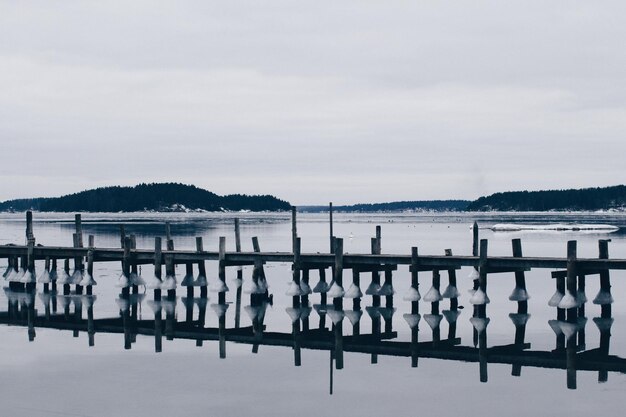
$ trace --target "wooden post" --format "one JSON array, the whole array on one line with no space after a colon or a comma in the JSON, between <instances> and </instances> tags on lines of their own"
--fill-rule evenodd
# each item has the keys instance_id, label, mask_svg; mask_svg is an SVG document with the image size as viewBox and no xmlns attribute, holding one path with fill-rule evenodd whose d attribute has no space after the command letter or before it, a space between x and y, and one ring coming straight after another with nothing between
<instances>
[{"instance_id":1,"label":"wooden post","mask_svg":"<svg viewBox=\"0 0 626 417\"><path fill-rule=\"evenodd\" d=\"M556 287L557 291L564 295L565 291L565 277L561 276L560 276L556 278ZM557 320L561 320L561 321L565 320L565 310L561 308L557 307Z\"/></svg>"},{"instance_id":2,"label":"wooden post","mask_svg":"<svg viewBox=\"0 0 626 417\"><path fill-rule=\"evenodd\" d=\"M513 257L519 258L523 258L522 251L521 239L512 239L512 249ZM524 271L515 271L515 277L516 287L526 290L525 273ZM518 314L526 314L527 312L528 304L527 300L518 301Z\"/></svg>"},{"instance_id":3,"label":"wooden post","mask_svg":"<svg viewBox=\"0 0 626 417\"><path fill-rule=\"evenodd\" d=\"M237 279L239 283L236 290L235 328L240 328L240 320L241 302L243 282L243 271L241 266L237 266ZM235 231L235 244L237 253L241 252L240 224L239 220L237 217L234 221Z\"/></svg>"},{"instance_id":4,"label":"wooden post","mask_svg":"<svg viewBox=\"0 0 626 417\"><path fill-rule=\"evenodd\" d=\"M66 258L64 262L64 269L67 275L69 275L70 271L70 259L68 258ZM64 283L63 286L63 294L65 295L69 295L70 293L70 284Z\"/></svg>"},{"instance_id":5,"label":"wooden post","mask_svg":"<svg viewBox=\"0 0 626 417\"><path fill-rule=\"evenodd\" d=\"M87 272L89 276L93 277L93 265L94 259L93 261L94 256L93 249L95 245L95 239L94 235L89 235L88 240L88 248L89 248L87 256ZM92 295L92 286L87 284L86 289L87 295Z\"/></svg>"},{"instance_id":6,"label":"wooden post","mask_svg":"<svg viewBox=\"0 0 626 417\"><path fill-rule=\"evenodd\" d=\"M34 238L30 238L28 242L27 251L27 263L26 270L30 272L35 277L35 269L34 248L35 242ZM32 291L36 286L36 282L24 284L27 291Z\"/></svg>"},{"instance_id":7,"label":"wooden post","mask_svg":"<svg viewBox=\"0 0 626 417\"><path fill-rule=\"evenodd\" d=\"M132 275L137 276L138 276L139 272L138 271L138 267L136 259L136 253L134 252L137 248L136 240L136 236L133 234L130 235L131 245L131 250L133 251L131 254L131 271ZM138 285L134 284L132 284L132 293L137 295L138 291Z\"/></svg>"},{"instance_id":8,"label":"wooden post","mask_svg":"<svg viewBox=\"0 0 626 417\"><path fill-rule=\"evenodd\" d=\"M131 266L130 268L131 247L132 245L130 237L125 237L124 240L123 264L123 273L126 278L129 278ZM127 286L122 288L122 297L128 297L129 293L129 287Z\"/></svg>"},{"instance_id":9,"label":"wooden post","mask_svg":"<svg viewBox=\"0 0 626 417\"><path fill-rule=\"evenodd\" d=\"M310 275L310 271L307 267L307 269L303 269L302 272L301 281L305 283L307 287L311 288L310 287L309 285ZM301 305L306 306L310 305L309 304L309 297L306 293L301 296Z\"/></svg>"},{"instance_id":10,"label":"wooden post","mask_svg":"<svg viewBox=\"0 0 626 417\"><path fill-rule=\"evenodd\" d=\"M46 256L45 261L44 267L46 272L47 271L50 272L51 260L49 256ZM48 293L49 291L49 283L44 283L43 287L43 291L44 293Z\"/></svg>"},{"instance_id":11,"label":"wooden post","mask_svg":"<svg viewBox=\"0 0 626 417\"><path fill-rule=\"evenodd\" d=\"M453 267L447 271L448 273L448 282L451 287L457 287L457 282L456 271ZM450 297L450 310L455 312L458 308L458 297ZM445 256L453 256L452 249L445 249ZM456 327L456 323L449 325L452 326Z\"/></svg>"},{"instance_id":12,"label":"wooden post","mask_svg":"<svg viewBox=\"0 0 626 417\"><path fill-rule=\"evenodd\" d=\"M576 298L577 292L577 269L576 265L577 251L577 241L573 240L574 241L568 241L567 246L567 279L566 283L567 291ZM567 309L567 320L571 322L576 322L577 318L577 307L572 307L574 308Z\"/></svg>"},{"instance_id":13,"label":"wooden post","mask_svg":"<svg viewBox=\"0 0 626 417\"><path fill-rule=\"evenodd\" d=\"M411 247L411 286L419 291L418 270L418 265L419 261L418 256L418 247ZM411 314L419 314L419 306L418 301L411 301Z\"/></svg>"},{"instance_id":14,"label":"wooden post","mask_svg":"<svg viewBox=\"0 0 626 417\"><path fill-rule=\"evenodd\" d=\"M259 286L259 281L262 279L263 261L257 258L254 262L252 279L255 286ZM258 237L254 236L252 239L253 249L256 253L260 252L260 246L258 241ZM251 305L257 305L261 298L259 294L251 294L250 297ZM267 297L267 293L266 291L265 297Z\"/></svg>"},{"instance_id":15,"label":"wooden post","mask_svg":"<svg viewBox=\"0 0 626 417\"><path fill-rule=\"evenodd\" d=\"M380 226L376 226L376 237L371 239L371 254L380 254L380 241L379 237L380 231ZM372 271L372 283L380 285L380 278L379 271L374 270L376 271ZM380 306L380 296L376 295L372 295L372 306L376 307Z\"/></svg>"},{"instance_id":16,"label":"wooden post","mask_svg":"<svg viewBox=\"0 0 626 417\"><path fill-rule=\"evenodd\" d=\"M611 290L610 277L610 273L608 269L603 269L605 270L600 271L600 290L609 294ZM608 243L610 240L603 239L599 241L599 259L609 259L609 254ZM610 318L612 313L611 305L610 303L606 303L601 305L601 318Z\"/></svg>"},{"instance_id":17,"label":"wooden post","mask_svg":"<svg viewBox=\"0 0 626 417\"><path fill-rule=\"evenodd\" d=\"M343 286L343 239L339 238L335 238L335 275L334 277L335 283L341 287ZM343 297L334 297L333 302L334 306L339 309L343 309Z\"/></svg>"},{"instance_id":18,"label":"wooden post","mask_svg":"<svg viewBox=\"0 0 626 417\"><path fill-rule=\"evenodd\" d=\"M319 274L320 281L326 282L326 270L325 268L321 268L318 270ZM321 292L323 293L320 293L320 304L325 305L327 304L327 295L325 292ZM325 314L324 316L320 316L320 321L325 318Z\"/></svg>"},{"instance_id":19,"label":"wooden post","mask_svg":"<svg viewBox=\"0 0 626 417\"><path fill-rule=\"evenodd\" d=\"M51 261L51 265L50 269L52 277L54 277L54 278L51 283L51 291L55 292L57 289L57 279L58 275L57 270L57 259L52 257ZM53 312L56 313L56 297L52 297L52 300Z\"/></svg>"},{"instance_id":20,"label":"wooden post","mask_svg":"<svg viewBox=\"0 0 626 417\"><path fill-rule=\"evenodd\" d=\"M440 271L437 269L433 269L432 274L432 287L438 291L439 293L440 291ZM439 309L439 301L433 301L435 302L431 302L431 314L435 315L439 315L440 314Z\"/></svg>"},{"instance_id":21,"label":"wooden post","mask_svg":"<svg viewBox=\"0 0 626 417\"><path fill-rule=\"evenodd\" d=\"M479 268L479 287L484 293L487 299L487 261L488 239L480 239L480 250L479 257L480 255ZM478 305L478 312L482 317L486 316L486 301L483 305Z\"/></svg>"},{"instance_id":22,"label":"wooden post","mask_svg":"<svg viewBox=\"0 0 626 417\"><path fill-rule=\"evenodd\" d=\"M162 265L163 261L162 256L162 242L161 237L155 237L154 263L154 271L155 277L158 281L162 282ZM161 288L154 288L154 297L155 301L161 301ZM160 319L160 312L159 317Z\"/></svg>"},{"instance_id":23,"label":"wooden post","mask_svg":"<svg viewBox=\"0 0 626 417\"><path fill-rule=\"evenodd\" d=\"M352 270L353 280L353 284L358 287L360 288L360 273L358 269L359 268L353 267ZM360 310L361 308L361 298L356 296L353 300L353 310Z\"/></svg>"},{"instance_id":24,"label":"wooden post","mask_svg":"<svg viewBox=\"0 0 626 417\"><path fill-rule=\"evenodd\" d=\"M292 252L295 252L296 243L297 235L297 220L296 215L297 217L297 211L295 206L292 206L291 209L292 230Z\"/></svg>"},{"instance_id":25,"label":"wooden post","mask_svg":"<svg viewBox=\"0 0 626 417\"><path fill-rule=\"evenodd\" d=\"M479 229L476 220L473 224L473 233L472 254L474 256L479 256ZM479 287L479 282L478 280L474 280L473 287L474 290L477 290Z\"/></svg>"},{"instance_id":26,"label":"wooden post","mask_svg":"<svg viewBox=\"0 0 626 417\"><path fill-rule=\"evenodd\" d=\"M385 276L384 281L384 285L388 285L392 287L392 283L393 271L389 268L384 271ZM385 303L386 308L393 308L393 294L385 296L386 300L386 305Z\"/></svg>"},{"instance_id":27,"label":"wooden post","mask_svg":"<svg viewBox=\"0 0 626 417\"><path fill-rule=\"evenodd\" d=\"M25 231L26 237L26 242L27 242L32 239L34 239L33 228L33 216L32 211L28 210L26 213L26 233Z\"/></svg>"},{"instance_id":28,"label":"wooden post","mask_svg":"<svg viewBox=\"0 0 626 417\"><path fill-rule=\"evenodd\" d=\"M202 260L198 262L199 276L202 276L206 278L206 271L205 262L206 261ZM203 237L196 237L196 252L204 252L203 245ZM207 298L207 285L200 285L200 298Z\"/></svg>"},{"instance_id":29,"label":"wooden post","mask_svg":"<svg viewBox=\"0 0 626 417\"><path fill-rule=\"evenodd\" d=\"M219 237L219 259L218 274L219 278L225 286L226 276L226 266L225 262L226 244L226 237L222 236L223 237ZM225 304L225 292L218 292L218 304Z\"/></svg>"},{"instance_id":30,"label":"wooden post","mask_svg":"<svg viewBox=\"0 0 626 417\"><path fill-rule=\"evenodd\" d=\"M82 257L78 256L74 258L74 267L75 271L80 271L82 274L83 268L82 261ZM82 247L80 245L80 241L78 233L74 233L73 236L73 247L76 248ZM76 283L75 282L76 294L82 294L82 287L80 284Z\"/></svg>"},{"instance_id":31,"label":"wooden post","mask_svg":"<svg viewBox=\"0 0 626 417\"><path fill-rule=\"evenodd\" d=\"M333 204L331 201L329 204L329 216L330 236L330 250L331 254L334 249L334 244L333 240L334 236L333 225Z\"/></svg>"},{"instance_id":32,"label":"wooden post","mask_svg":"<svg viewBox=\"0 0 626 417\"><path fill-rule=\"evenodd\" d=\"M188 285L186 288L186 294L188 299L193 299L194 295L194 290L193 283L192 285ZM193 263L191 262L186 262L185 264L186 276L190 275L193 276Z\"/></svg>"},{"instance_id":33,"label":"wooden post","mask_svg":"<svg viewBox=\"0 0 626 417\"><path fill-rule=\"evenodd\" d=\"M294 256L292 268L292 281L300 288L300 275L301 263L300 259L301 253L301 238L295 237L293 249L293 254ZM292 298L292 307L296 308L300 306L300 296L295 294Z\"/></svg>"},{"instance_id":34,"label":"wooden post","mask_svg":"<svg viewBox=\"0 0 626 417\"><path fill-rule=\"evenodd\" d=\"M81 214L75 214L75 230L78 237L78 247L82 248L83 246L83 234L82 227Z\"/></svg>"}]
</instances>

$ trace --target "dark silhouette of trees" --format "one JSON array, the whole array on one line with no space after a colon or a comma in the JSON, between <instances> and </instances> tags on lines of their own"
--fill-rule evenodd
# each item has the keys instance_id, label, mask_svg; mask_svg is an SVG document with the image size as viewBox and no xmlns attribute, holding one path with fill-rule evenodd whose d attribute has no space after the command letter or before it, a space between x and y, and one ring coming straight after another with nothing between
<instances>
[{"instance_id":1,"label":"dark silhouette of trees","mask_svg":"<svg viewBox=\"0 0 626 417\"><path fill-rule=\"evenodd\" d=\"M241 210L262 211L290 210L290 203L269 195L233 195L221 196L195 186L176 183L155 183L147 184L143 183L133 187L112 186L99 188L55 198L39 198L12 200L0 203L0 211L22 211L30 209L45 211L72 212L76 211L93 212L126 212L150 210L159 211L181 211L183 207L193 210L220 211L237 211Z\"/></svg>"},{"instance_id":2,"label":"dark silhouette of trees","mask_svg":"<svg viewBox=\"0 0 626 417\"><path fill-rule=\"evenodd\" d=\"M616 209L626 207L626 185L619 185L610 187L596 188L537 191L523 191L496 193L489 196L479 198L468 205L466 210L475 211L546 211L550 210L559 211L582 211Z\"/></svg>"}]
</instances>

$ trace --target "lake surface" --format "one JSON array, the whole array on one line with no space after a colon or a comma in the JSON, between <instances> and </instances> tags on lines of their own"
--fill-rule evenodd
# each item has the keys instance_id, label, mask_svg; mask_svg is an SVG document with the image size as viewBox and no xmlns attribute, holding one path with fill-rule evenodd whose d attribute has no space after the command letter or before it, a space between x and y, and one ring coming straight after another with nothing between
<instances>
[{"instance_id":1,"label":"lake surface","mask_svg":"<svg viewBox=\"0 0 626 417\"><path fill-rule=\"evenodd\" d=\"M472 287L468 267L457 272L461 311L456 321L455 344L448 340L451 324L445 316L434 332L425 317L431 312L430 304L420 300L419 343L425 354L413 368L411 354L412 330L403 316L411 311L411 304L401 298L411 283L407 266L394 271L394 309L371 309L371 296L363 296L358 338L348 316L333 329L332 314L313 307L307 320L312 339L306 339L303 321L294 326L288 310L292 298L285 295L291 276L291 264L267 264L265 270L274 304L265 306L263 322L267 343L248 343L255 312L246 293L237 305L236 267L227 268L227 307L222 324L227 329L240 328L241 342L227 342L221 346L219 340L195 340L203 302L186 300L184 288L179 288L177 302L161 306L158 316L164 327L155 326L151 290L145 291L145 298L136 297L127 314L115 285L122 270L118 262L95 263L93 314L95 333L90 336L84 326L90 299L78 296L45 298L39 285L34 300L19 297L6 289L0 293L0 336L1 390L0 416L88 416L303 415L383 416L388 415L580 416L589 414L618 415L626 388L626 375L611 371L604 376L601 367L622 366L626 353L626 272L610 272L614 298L608 355L594 355L594 349L607 342L607 321L598 320L601 307L590 303L599 289L598 275L587 276L584 335L579 351L592 351L588 358L579 357L580 368L575 374L576 389L568 388L564 349L556 349L560 339L553 329L557 310L546 304L556 289L549 270L526 271L530 316L525 328L526 351L540 352L517 369L505 361L515 356L516 327L509 314L517 312L517 303L507 300L515 284L514 273L490 274L486 347L507 346L484 357L476 347L468 290ZM471 255L473 220L479 221L481 238L489 239L489 255L511 255L511 239L521 238L525 256L565 257L567 240L578 240L578 257L598 257L598 239L611 239L609 250L611 258L626 258L626 215L598 213L576 214L335 214L334 235L344 238L344 252L368 253L376 225L382 225L382 253L410 254L410 246L418 246L421 255L442 255L447 248L459 255ZM203 236L205 250L218 250L218 237L227 236L227 250L235 250L233 217L240 218L243 251L252 251L251 237L258 236L262 251L291 251L291 224L289 214L83 214L84 235L94 234L97 247L120 247L119 225L136 236L138 248L154 248L154 236L165 237L164 221L170 221L176 249L195 249L195 236ZM72 246L73 215L35 213L34 233L38 244ZM487 228L495 223L544 223L565 222L610 224L622 228L614 233L537 231L493 232ZM304 252L329 252L328 218L323 214L298 214L298 231ZM23 214L0 214L0 244L23 244L25 223ZM203 325L220 338L217 294L209 293ZM334 345L340 325L343 347L343 369L338 369ZM423 296L431 285L431 272L420 273L420 290ZM205 262L210 283L217 279L217 262ZM378 321L386 338L368 337ZM33 300L36 317L28 321L28 304ZM370 273L360 276L363 291L370 282ZM243 267L244 281L251 278L252 267ZM344 287L351 283L351 271L344 271ZM140 271L145 278L154 272L150 265ZM176 270L179 282L186 270L181 264ZM442 290L447 284L447 272L441 271ZM310 296L311 305L319 304L319 294ZM441 311L449 309L448 299L440 302ZM317 272L310 273L312 286L317 282ZM157 341L156 327L166 329ZM563 369L551 369L551 364L563 364ZM343 307L348 310L352 303L346 299Z\"/></svg>"}]
</instances>

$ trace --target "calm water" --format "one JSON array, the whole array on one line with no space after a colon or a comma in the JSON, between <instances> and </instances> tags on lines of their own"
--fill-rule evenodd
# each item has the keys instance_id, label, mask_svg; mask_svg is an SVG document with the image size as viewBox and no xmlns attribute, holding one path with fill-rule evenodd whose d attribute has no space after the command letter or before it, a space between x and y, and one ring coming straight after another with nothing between
<instances>
[{"instance_id":1,"label":"calm water","mask_svg":"<svg viewBox=\"0 0 626 417\"><path fill-rule=\"evenodd\" d=\"M420 345L441 358L420 357L415 369L410 357L379 354L375 365L370 350L385 346L397 354L409 352L412 331L402 315L410 312L410 303L401 300L410 282L409 268L401 268L394 274L395 312L367 310L372 297L364 296L360 335L370 334L376 317L380 317L382 330L393 330L383 345L365 336L355 338L351 321L343 319L343 369L335 369L337 364L327 346L335 341L330 317L313 309L308 319L310 329L319 329L321 316L326 321L313 339L328 343L301 349L301 366L294 366L297 356L292 346L274 346L227 342L221 353L218 340L195 341L193 335L194 324L185 323L191 306L194 321L202 314L198 304L186 303L184 288L179 290L175 310L161 313L165 328L188 336L171 340L163 334L161 352L155 354L154 313L150 305L151 291L132 309L135 319L126 318L126 336L115 284L121 270L118 262L96 264L93 314L97 326L91 347L84 326L75 331L77 307L84 321L87 317L87 300L76 297L55 297L57 311L49 321L45 317L45 297L35 296L36 320L29 332L26 306L21 319L7 319L12 293L0 291L0 303L3 320L0 329L1 394L0 415L17 416L75 415L79 416L238 415L403 415L561 415L618 414L626 384L625 374L608 372L608 382L598 383L598 370L577 370L576 390L568 389L566 369L547 369L539 359L536 366L522 366L520 376L513 376L511 364L487 363L487 382L480 382L478 354L474 347L467 267L457 272L462 309L456 323L457 346L453 348L446 342L451 326L445 318L441 321L438 337L423 317L419 325L419 343L442 339L437 345ZM471 224L476 218L482 227L501 222L592 222L613 224L624 228L615 233L567 232L493 232L482 228L481 237L489 239L489 254L510 255L512 238L521 238L525 256L565 256L567 240L577 239L579 257L598 257L598 239L610 238L610 257L626 258L626 216L598 214L576 215L361 215L336 215L335 234L344 238L344 250L351 253L368 252L376 225L382 225L382 253L410 253L410 246L418 246L421 254L442 254L448 247L456 254L471 254ZM82 216L85 235L96 234L96 246L119 247L119 225L124 223L127 233L136 235L139 248L153 248L155 236L164 236L164 220L170 220L176 249L195 249L195 236L203 236L205 250L217 250L219 236L227 236L227 250L234 250L233 215L108 215L87 214ZM556 310L546 305L555 288L548 269L526 272L530 314L524 342L530 343L529 351L550 352L556 348L557 337L548 322L556 318ZM513 273L490 275L487 338L488 348L514 344L516 328L508 315L518 308L508 297L515 284ZM266 309L263 322L268 341L304 340L293 336L292 320L286 310L292 299L284 295L290 279L290 264L265 266L274 303ZM251 250L251 236L258 236L262 251L290 251L291 227L289 216L244 214L240 216L243 250ZM626 285L624 272L612 272L613 312L609 354L626 359ZM35 214L35 237L43 245L72 245L73 215ZM236 302L236 267L227 268L228 293L224 327L231 330L239 324L241 335L251 335L249 296L243 295L239 307ZM300 215L297 222L304 252L328 251L328 225L325 215ZM23 215L0 215L0 244L24 243ZM586 303L585 349L590 351L600 346L600 333L593 319L600 315L600 306ZM217 295L210 292L204 326L218 334ZM598 276L588 276L586 294L591 301L599 289ZM423 296L430 286L431 273L420 273L420 290ZM217 262L206 262L209 281L217 280ZM466 360L451 360L450 352L464 352ZM430 313L430 305L420 301L421 316ZM363 290L370 283L369 273L361 276ZM251 268L243 267L244 280L251 278ZM143 266L142 275L152 275L152 266ZM184 276L184 266L177 266L178 281ZM344 273L346 289L351 281L350 271ZM551 358L561 360L566 352L558 351ZM447 283L447 274L442 271L442 289ZM319 295L313 294L311 304L319 303ZM317 273L311 273L312 286L317 282ZM448 300L442 301L441 310L448 309Z\"/></svg>"}]
</instances>

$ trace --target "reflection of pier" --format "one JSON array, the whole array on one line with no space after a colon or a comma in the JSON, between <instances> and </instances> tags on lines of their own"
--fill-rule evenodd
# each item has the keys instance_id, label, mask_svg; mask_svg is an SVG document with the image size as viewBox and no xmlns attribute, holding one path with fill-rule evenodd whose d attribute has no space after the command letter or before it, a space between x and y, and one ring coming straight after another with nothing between
<instances>
[{"instance_id":1,"label":"reflection of pier","mask_svg":"<svg viewBox=\"0 0 626 417\"><path fill-rule=\"evenodd\" d=\"M147 301L154 314L154 320L139 319L137 311L143 297L133 296L117 299L121 316L113 318L94 319L94 296L82 295L58 296L48 293L38 294L45 311L42 315L35 308L35 294L6 290L8 309L0 314L0 323L13 326L27 326L29 341L35 341L36 328L55 329L71 331L76 338L80 332L87 332L90 347L94 345L96 333L123 334L124 347L130 350L138 335L154 337L156 353L163 349L163 338L195 340L197 346L202 346L204 341L218 341L220 358L225 358L227 342L251 345L253 353L258 353L261 346L278 346L291 348L294 353L294 365L299 366L302 360L302 350L327 350L337 370L344 368L344 353L359 353L374 356L394 356L410 358L412 367L418 367L418 358L426 358L479 363L479 379L487 382L487 364L507 364L512 366L512 375L521 376L522 367L536 367L567 370L567 387L576 388L576 371L597 371L599 382L607 381L608 372L626 373L626 358L609 355L610 333L613 318L597 318L593 320L600 332L600 347L588 350L579 343L584 334L586 319L582 318L575 323L553 320L548 323L556 335L556 349L548 351L531 351L529 343L524 342L524 332L528 315L523 313L511 313L510 317L515 329L514 342L507 345L487 347L487 318L472 317L470 321L477 335L477 345L465 347L455 333L458 315L446 309L442 315L427 314L423 317L428 326L419 331L420 315L406 313L404 317L411 330L411 341L397 341L398 334L391 328L393 309L382 307L367 307L367 315L361 315L359 310L339 310L330 305L294 308L288 308L286 312L292 322L292 332L265 332L265 302L242 308L252 321L252 326L229 328L225 325L230 304L209 304L206 298L182 299L186 312L184 320L178 321L175 314L177 300ZM219 327L205 327L207 308L218 317ZM372 333L360 333L360 323L367 316L372 324ZM448 324L448 337L440 338L440 326L444 321ZM344 322L351 324L352 330L349 335L344 334ZM425 337L429 329L430 333L429 341L419 341L419 335ZM311 326L314 311L317 316L317 326ZM385 330L381 331L381 318L385 323ZM326 326L327 317L331 322Z\"/></svg>"}]
</instances>

